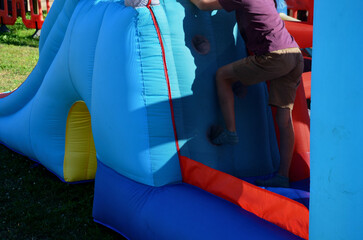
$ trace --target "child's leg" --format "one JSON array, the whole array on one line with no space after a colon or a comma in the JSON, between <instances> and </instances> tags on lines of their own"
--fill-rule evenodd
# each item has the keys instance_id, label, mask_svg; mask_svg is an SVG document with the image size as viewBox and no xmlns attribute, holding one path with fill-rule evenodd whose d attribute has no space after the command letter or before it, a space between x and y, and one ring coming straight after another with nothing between
<instances>
[{"instance_id":1,"label":"child's leg","mask_svg":"<svg viewBox=\"0 0 363 240\"><path fill-rule=\"evenodd\" d=\"M292 118L292 113L291 109L287 108L281 108L277 107L276 120L279 129L280 137L280 167L278 173L280 175L288 178L289 174L289 171L293 154L294 144L294 132Z\"/></svg>"}]
</instances>

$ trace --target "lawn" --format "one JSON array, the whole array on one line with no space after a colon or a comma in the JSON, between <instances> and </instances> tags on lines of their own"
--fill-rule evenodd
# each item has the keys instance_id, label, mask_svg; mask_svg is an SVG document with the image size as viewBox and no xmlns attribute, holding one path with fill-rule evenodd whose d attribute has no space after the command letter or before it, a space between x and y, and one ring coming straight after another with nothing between
<instances>
[{"instance_id":1,"label":"lawn","mask_svg":"<svg viewBox=\"0 0 363 240\"><path fill-rule=\"evenodd\" d=\"M8 149L0 144L0 239L68 239L125 239L118 234L100 225L93 222L92 209L94 182L79 184L67 184L62 182L54 175L48 171L42 166ZM28 76L38 61L38 40L30 38L35 31L26 29L18 18L16 26L8 26L10 33L0 33L0 92L15 90Z\"/></svg>"},{"instance_id":2,"label":"lawn","mask_svg":"<svg viewBox=\"0 0 363 240\"><path fill-rule=\"evenodd\" d=\"M25 28L20 19L19 18L14 26L7 26L11 31L7 33L0 33L0 92L8 91L13 90L19 86L26 78L32 70L36 64L38 60L38 40L31 37L35 30L30 30Z\"/></svg>"}]
</instances>

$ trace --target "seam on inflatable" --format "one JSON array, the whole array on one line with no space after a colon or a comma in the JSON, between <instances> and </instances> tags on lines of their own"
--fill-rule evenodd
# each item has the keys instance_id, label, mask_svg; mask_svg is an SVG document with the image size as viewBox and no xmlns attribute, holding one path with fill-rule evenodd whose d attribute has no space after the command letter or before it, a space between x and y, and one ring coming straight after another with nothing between
<instances>
[{"instance_id":1,"label":"seam on inflatable","mask_svg":"<svg viewBox=\"0 0 363 240\"><path fill-rule=\"evenodd\" d=\"M77 89L74 85L70 69L70 62L71 50L70 52L72 42L72 38L69 38L68 43L68 48L67 55L68 57L66 58L67 62L67 67L69 79L74 90L77 94L79 99L82 99ZM68 28L70 28L70 36L73 36L74 29L77 21L76 21L79 17L80 16L76 16L71 27L69 23L66 32L68 32ZM84 4L83 5L79 11L83 10L88 5ZM73 10L71 15L69 19L71 20L72 16L73 16L74 10ZM90 6L87 12L89 12ZM63 42L61 45L62 46Z\"/></svg>"},{"instance_id":2,"label":"seam on inflatable","mask_svg":"<svg viewBox=\"0 0 363 240\"><path fill-rule=\"evenodd\" d=\"M85 170L85 177L87 180L90 176L89 175L89 168L91 153L91 144L92 137L91 139L92 132L91 121L91 117L90 112L85 102L82 102L85 104L87 113L88 113L90 119L90 125L86 127L89 127L88 134L88 139L87 154L87 158Z\"/></svg>"},{"instance_id":3,"label":"seam on inflatable","mask_svg":"<svg viewBox=\"0 0 363 240\"><path fill-rule=\"evenodd\" d=\"M67 133L68 135L67 127L68 123L69 125L69 120L72 112L74 108L78 101L74 102L68 111L66 122L66 128L64 142L65 146L64 148L63 165L63 177L65 182L68 182L68 176L66 180L66 174L68 166L67 161L65 161L66 153L68 152L67 147Z\"/></svg>"},{"instance_id":4,"label":"seam on inflatable","mask_svg":"<svg viewBox=\"0 0 363 240\"><path fill-rule=\"evenodd\" d=\"M92 94L93 88L93 80L95 64L96 52L97 47L99 42L100 34L101 29L104 22L104 20L106 12L110 6L109 4L104 10L103 13L102 20L97 31L97 39L94 46L93 53L92 65L90 77L91 75L91 82L89 92L91 92ZM92 98L91 96L89 100L91 105L92 107ZM88 107L86 103L87 108L88 110ZM89 112L91 112L90 109ZM73 85L73 80L72 83ZM92 119L92 116L91 117Z\"/></svg>"},{"instance_id":5,"label":"seam on inflatable","mask_svg":"<svg viewBox=\"0 0 363 240\"><path fill-rule=\"evenodd\" d=\"M85 175L87 179L90 177L89 174L90 171L89 166L91 159L91 147L92 141L90 141L94 138L91 137L93 136L91 120L91 115L89 110L86 104L87 111L90 117L90 122L88 134L88 158L87 156L88 162L87 160L85 171L86 171ZM93 139L93 144L94 144L94 140ZM96 168L97 170L97 167Z\"/></svg>"},{"instance_id":6,"label":"seam on inflatable","mask_svg":"<svg viewBox=\"0 0 363 240\"><path fill-rule=\"evenodd\" d=\"M151 6L151 0L149 0L147 7L149 10L159 39L160 46L161 46L163 62L164 66L164 71L168 89L168 94L170 107L172 122L174 133L175 143L178 156L179 160L180 163L181 161L181 155L179 146L177 133L176 128L175 118L172 100L171 90L168 72L166 60L166 57L165 50L162 37L159 26Z\"/></svg>"},{"instance_id":7,"label":"seam on inflatable","mask_svg":"<svg viewBox=\"0 0 363 240\"><path fill-rule=\"evenodd\" d=\"M61 12L63 11L65 4L66 1L62 1L60 2L56 2L61 5L57 8L54 8L56 7L50 9L47 16L52 16L56 15L56 17L54 20L52 25L48 27L50 27L50 28L47 34L45 33L39 38L41 38L39 41L39 55L42 51L44 46L48 40L51 32L52 32L54 26L57 22L59 18ZM44 22L42 27L44 30L45 25L44 24ZM48 25L48 19L46 26L50 25L50 22ZM57 13L56 11L59 9L59 10ZM45 36L43 35L46 34ZM45 38L44 40L42 39Z\"/></svg>"},{"instance_id":8,"label":"seam on inflatable","mask_svg":"<svg viewBox=\"0 0 363 240\"><path fill-rule=\"evenodd\" d=\"M35 150L34 150L32 137L31 130L31 121L33 113L34 102L36 98L36 97L35 95L31 101L30 100L28 104L32 104L31 105L29 112L29 120L28 118L29 124L28 123L29 127L29 128L28 132L29 136L30 147L33 153L35 158L37 159L39 163L41 163L37 154Z\"/></svg>"},{"instance_id":9,"label":"seam on inflatable","mask_svg":"<svg viewBox=\"0 0 363 240\"><path fill-rule=\"evenodd\" d=\"M138 27L139 15L139 13L136 9L136 11L138 14L134 19L135 29L135 35L137 43L136 42L137 46L138 55L140 63L141 69L140 68L141 72L142 92L142 97L145 108L145 119L147 119L146 122L149 123L148 118L148 112L147 107L146 109L147 104L145 96L146 96L145 89L145 83L144 78L145 80L144 73L143 62L142 60L141 49L140 32ZM149 124L147 124L146 132L147 130L147 136L149 136L149 140L147 141L148 147L147 145L148 152L147 150L149 159L151 159L150 148L150 137ZM152 171L152 161L149 161L150 163L149 169L151 173ZM152 178L151 176L152 184L155 185L155 181L153 176Z\"/></svg>"},{"instance_id":10,"label":"seam on inflatable","mask_svg":"<svg viewBox=\"0 0 363 240\"><path fill-rule=\"evenodd\" d=\"M130 240L130 238L128 238L126 234L124 234L120 231L114 227L113 227L108 224L101 222L103 221L97 220L94 216L93 220L95 220L93 221L104 226L111 229L112 230L118 233L124 237L128 240Z\"/></svg>"},{"instance_id":11,"label":"seam on inflatable","mask_svg":"<svg viewBox=\"0 0 363 240\"><path fill-rule=\"evenodd\" d=\"M162 53L162 57L164 68L165 79L167 84L168 92L169 103L170 107L170 111L172 123L174 134L174 139L178 158L179 162L180 169L182 169L182 163L181 158L182 158L179 145L177 132L176 125L174 110L172 100L172 96L169 78L167 66L166 56L165 49L163 42L163 40L159 26L151 5L151 0L149 0L147 6L150 12L157 34Z\"/></svg>"},{"instance_id":12,"label":"seam on inflatable","mask_svg":"<svg viewBox=\"0 0 363 240\"><path fill-rule=\"evenodd\" d=\"M67 11L66 5L64 2L64 4L61 11L47 36L47 38L44 43L42 47L42 53L44 48L45 49L47 44L52 44L52 42L50 42L49 37L52 38L52 35L57 34L53 32L55 32L58 31L63 28L64 23L62 23L62 18L67 20L66 26L64 30L65 33L67 29L75 8L73 10L71 16L68 16ZM55 52L54 56L49 65L52 65L64 41L66 35L64 34L62 39L60 43L56 53ZM39 50L39 56L41 52Z\"/></svg>"}]
</instances>

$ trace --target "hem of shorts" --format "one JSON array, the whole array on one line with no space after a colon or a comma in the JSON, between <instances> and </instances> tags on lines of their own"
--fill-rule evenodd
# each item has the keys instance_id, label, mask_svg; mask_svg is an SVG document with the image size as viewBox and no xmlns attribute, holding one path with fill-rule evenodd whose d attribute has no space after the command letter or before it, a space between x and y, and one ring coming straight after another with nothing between
<instances>
[{"instance_id":1,"label":"hem of shorts","mask_svg":"<svg viewBox=\"0 0 363 240\"><path fill-rule=\"evenodd\" d=\"M300 51L300 47L297 45L288 45L290 46L285 46L274 48L269 49L269 48L265 50L261 51L258 51L254 52L254 55L259 56L267 54L272 52L288 49L299 49Z\"/></svg>"},{"instance_id":2,"label":"hem of shorts","mask_svg":"<svg viewBox=\"0 0 363 240\"><path fill-rule=\"evenodd\" d=\"M273 103L269 103L269 106L278 107L278 108L287 109L293 110L294 104L282 105L277 104Z\"/></svg>"}]
</instances>

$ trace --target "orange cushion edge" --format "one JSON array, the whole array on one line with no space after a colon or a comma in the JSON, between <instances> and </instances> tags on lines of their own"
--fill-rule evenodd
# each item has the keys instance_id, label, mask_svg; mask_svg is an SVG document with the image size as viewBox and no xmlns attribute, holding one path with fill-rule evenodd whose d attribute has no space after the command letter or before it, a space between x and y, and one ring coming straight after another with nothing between
<instances>
[{"instance_id":1,"label":"orange cushion edge","mask_svg":"<svg viewBox=\"0 0 363 240\"><path fill-rule=\"evenodd\" d=\"M233 203L263 219L272 223L304 239L308 239L309 219L309 210L303 205L295 201L285 197L261 188L220 171L214 169L186 157L182 156L181 161L182 174L184 182L193 185Z\"/></svg>"}]
</instances>

